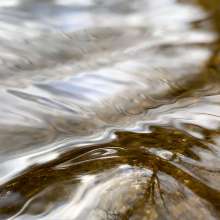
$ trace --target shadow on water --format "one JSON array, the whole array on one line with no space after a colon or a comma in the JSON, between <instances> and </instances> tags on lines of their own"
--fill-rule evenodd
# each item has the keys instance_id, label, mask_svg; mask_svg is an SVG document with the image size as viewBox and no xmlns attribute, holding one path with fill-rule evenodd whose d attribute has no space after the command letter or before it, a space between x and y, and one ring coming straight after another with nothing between
<instances>
[{"instance_id":1,"label":"shadow on water","mask_svg":"<svg viewBox=\"0 0 220 220\"><path fill-rule=\"evenodd\" d=\"M80 219L86 214L89 218L124 219L139 219L143 217L151 219L178 219L211 219L218 216L220 200L219 186L211 186L210 181L219 182L219 162L212 149L195 138L173 128L165 128L151 127L151 133L144 133L118 132L116 140L112 142L73 150L64 154L58 159L50 163L34 166L16 178L1 187L1 206L7 214L21 210L19 214L26 214L20 219L27 219L32 215L44 220L44 217L37 214L55 209L55 215L48 215L45 219L53 219L60 215L67 219L72 219L71 216ZM206 163L198 152L206 151L206 157L213 155L216 161L216 167L208 168ZM69 201L67 207L56 208L66 200ZM212 131L204 131L207 141ZM206 172L211 173L210 179L205 180ZM75 207L83 207L82 214ZM11 201L9 204L3 201Z\"/></svg>"}]
</instances>

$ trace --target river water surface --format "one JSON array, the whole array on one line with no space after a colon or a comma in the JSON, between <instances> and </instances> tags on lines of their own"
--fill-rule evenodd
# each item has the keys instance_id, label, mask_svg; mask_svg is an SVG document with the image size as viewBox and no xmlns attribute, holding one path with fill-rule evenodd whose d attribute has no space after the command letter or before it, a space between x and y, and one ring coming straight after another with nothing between
<instances>
[{"instance_id":1,"label":"river water surface","mask_svg":"<svg viewBox=\"0 0 220 220\"><path fill-rule=\"evenodd\" d=\"M220 39L220 2L215 0L44 0L0 0L0 7L0 220L7 220L141 220L205 220L220 219Z\"/></svg>"}]
</instances>

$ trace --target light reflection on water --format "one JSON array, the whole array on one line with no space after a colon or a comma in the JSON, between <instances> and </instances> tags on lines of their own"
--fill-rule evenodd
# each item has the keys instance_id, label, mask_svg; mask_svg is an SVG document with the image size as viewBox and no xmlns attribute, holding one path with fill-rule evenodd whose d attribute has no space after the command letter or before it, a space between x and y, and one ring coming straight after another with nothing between
<instances>
[{"instance_id":1,"label":"light reflection on water","mask_svg":"<svg viewBox=\"0 0 220 220\"><path fill-rule=\"evenodd\" d=\"M219 121L220 104L219 93L219 21L217 1L191 1L159 0L155 1L139 0L132 1L124 0L44 1L31 0L5 1L0 2L0 103L0 218L22 220L123 219L219 219L220 198Z\"/></svg>"}]
</instances>

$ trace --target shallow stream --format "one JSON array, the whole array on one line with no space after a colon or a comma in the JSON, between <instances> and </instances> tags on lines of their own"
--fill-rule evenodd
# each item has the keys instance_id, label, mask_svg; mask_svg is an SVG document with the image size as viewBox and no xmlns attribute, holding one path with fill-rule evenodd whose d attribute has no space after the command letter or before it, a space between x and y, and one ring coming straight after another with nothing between
<instances>
[{"instance_id":1,"label":"shallow stream","mask_svg":"<svg viewBox=\"0 0 220 220\"><path fill-rule=\"evenodd\" d=\"M176 220L205 220L220 219L220 2L215 0L53 0L0 0L0 220Z\"/></svg>"}]
</instances>

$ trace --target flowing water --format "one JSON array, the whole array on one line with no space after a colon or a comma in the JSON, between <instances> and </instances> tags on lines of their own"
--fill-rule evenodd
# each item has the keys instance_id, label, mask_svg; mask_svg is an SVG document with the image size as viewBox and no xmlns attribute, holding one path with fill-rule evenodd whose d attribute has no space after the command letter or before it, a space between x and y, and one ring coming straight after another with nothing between
<instances>
[{"instance_id":1,"label":"flowing water","mask_svg":"<svg viewBox=\"0 0 220 220\"><path fill-rule=\"evenodd\" d=\"M219 0L54 0L0 0L0 163L0 220L7 220L137 220L203 220L220 219L220 4Z\"/></svg>"}]
</instances>

